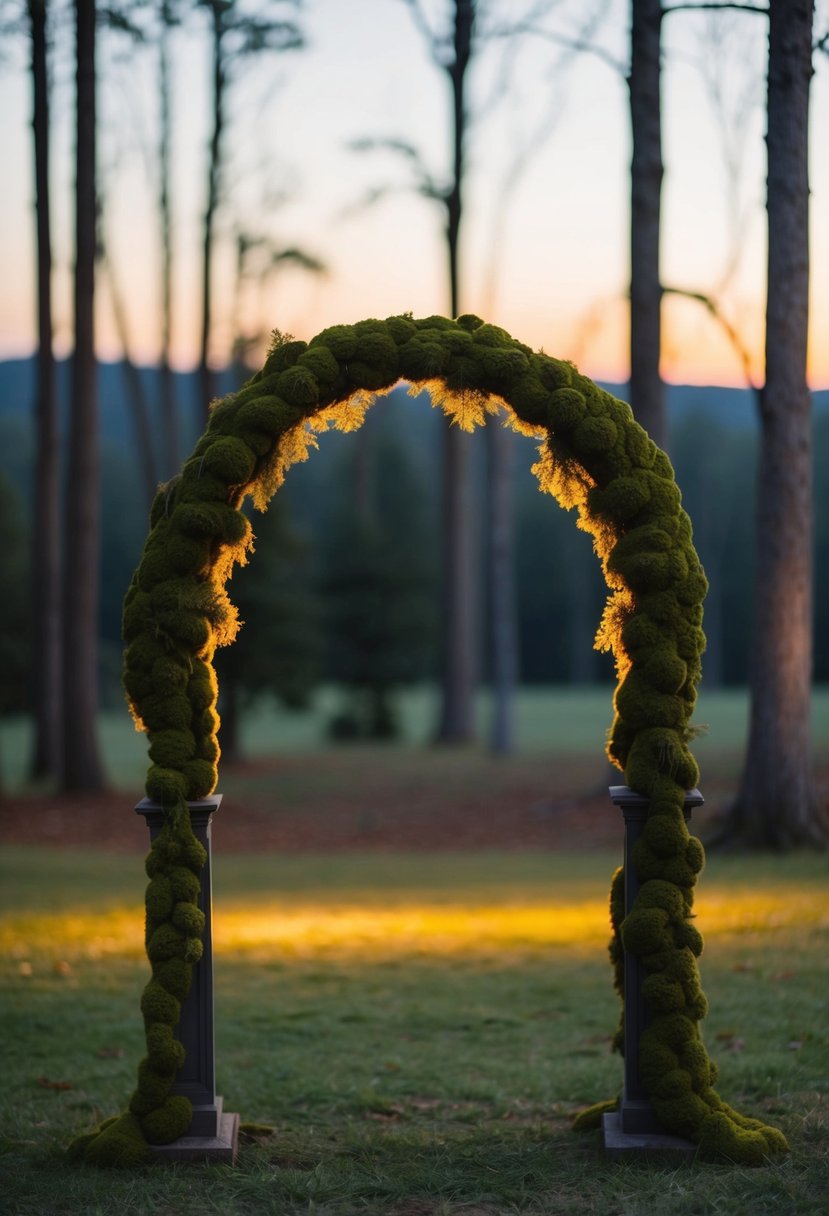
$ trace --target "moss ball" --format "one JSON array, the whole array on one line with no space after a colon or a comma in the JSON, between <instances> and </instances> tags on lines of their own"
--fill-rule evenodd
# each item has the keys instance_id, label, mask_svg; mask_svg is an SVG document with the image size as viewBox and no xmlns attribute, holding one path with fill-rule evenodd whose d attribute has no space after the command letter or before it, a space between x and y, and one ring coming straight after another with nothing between
<instances>
[{"instance_id":1,"label":"moss ball","mask_svg":"<svg viewBox=\"0 0 829 1216\"><path fill-rule=\"evenodd\" d=\"M255 465L255 455L242 440L233 436L224 436L213 440L204 455L204 466L207 472L218 478L228 486L243 485L251 479Z\"/></svg>"},{"instance_id":2,"label":"moss ball","mask_svg":"<svg viewBox=\"0 0 829 1216\"><path fill-rule=\"evenodd\" d=\"M669 917L667 912L661 908L651 907L638 908L634 907L626 918L622 926L622 938L625 950L637 955L649 954L660 949L667 940Z\"/></svg>"},{"instance_id":3,"label":"moss ball","mask_svg":"<svg viewBox=\"0 0 829 1216\"><path fill-rule=\"evenodd\" d=\"M573 365L565 361L555 359L542 353L533 356L532 361L544 386L553 394L560 390L570 388L574 370ZM573 421L573 425L582 415L583 409Z\"/></svg>"},{"instance_id":4,"label":"moss ball","mask_svg":"<svg viewBox=\"0 0 829 1216\"><path fill-rule=\"evenodd\" d=\"M320 345L330 350L334 357L341 362L349 359L355 354L357 347L357 334L355 328L350 325L339 325L324 330L311 342L311 347Z\"/></svg>"},{"instance_id":5,"label":"moss ball","mask_svg":"<svg viewBox=\"0 0 829 1216\"><path fill-rule=\"evenodd\" d=\"M400 350L399 355L400 374L405 379L416 382L427 380L440 376L448 367L451 353L436 342L429 342L419 335L405 344Z\"/></svg>"},{"instance_id":6,"label":"moss ball","mask_svg":"<svg viewBox=\"0 0 829 1216\"><path fill-rule=\"evenodd\" d=\"M186 782L187 800L197 800L209 796L215 787L217 779L217 771L215 765L204 759L194 759L187 762L183 767L183 772Z\"/></svg>"},{"instance_id":7,"label":"moss ball","mask_svg":"<svg viewBox=\"0 0 829 1216\"><path fill-rule=\"evenodd\" d=\"M551 395L534 371L530 370L521 375L512 385L508 395L510 404L521 421L531 426L539 427L548 425Z\"/></svg>"},{"instance_id":8,"label":"moss ball","mask_svg":"<svg viewBox=\"0 0 829 1216\"><path fill-rule=\"evenodd\" d=\"M141 1118L140 1123L141 1129L149 1144L162 1145L172 1143L185 1135L192 1121L192 1106L190 1100L181 1095L169 1095L159 1107Z\"/></svg>"},{"instance_id":9,"label":"moss ball","mask_svg":"<svg viewBox=\"0 0 829 1216\"><path fill-rule=\"evenodd\" d=\"M314 376L308 368L300 366L295 366L282 372L278 379L278 394L288 405L294 407L303 413L312 412L312 408L319 402L319 386Z\"/></svg>"},{"instance_id":10,"label":"moss ball","mask_svg":"<svg viewBox=\"0 0 829 1216\"><path fill-rule=\"evenodd\" d=\"M207 859L207 853L204 847L194 835L191 838L182 843L180 857L182 864L187 867L195 874L199 875Z\"/></svg>"},{"instance_id":11,"label":"moss ball","mask_svg":"<svg viewBox=\"0 0 829 1216\"><path fill-rule=\"evenodd\" d=\"M192 974L192 968L183 957L174 957L165 960L155 965L154 970L155 977L161 986L179 1002L183 1002L189 992Z\"/></svg>"},{"instance_id":12,"label":"moss ball","mask_svg":"<svg viewBox=\"0 0 829 1216\"><path fill-rule=\"evenodd\" d=\"M648 500L648 487L640 480L631 476L616 476L603 487L593 487L588 493L588 508L591 516L614 521L618 525L626 525L636 518Z\"/></svg>"},{"instance_id":13,"label":"moss ball","mask_svg":"<svg viewBox=\"0 0 829 1216\"><path fill-rule=\"evenodd\" d=\"M333 394L338 385L344 384L340 366L331 350L320 344L312 344L300 357L298 361L298 367L312 375L318 387L318 395L325 400Z\"/></svg>"},{"instance_id":14,"label":"moss ball","mask_svg":"<svg viewBox=\"0 0 829 1216\"><path fill-rule=\"evenodd\" d=\"M152 734L149 750L149 755L154 764L162 768L181 770L188 760L192 758L196 749L196 741L192 731L179 729L159 732Z\"/></svg>"},{"instance_id":15,"label":"moss ball","mask_svg":"<svg viewBox=\"0 0 829 1216\"><path fill-rule=\"evenodd\" d=\"M153 876L146 889L145 896L145 904L148 920L155 923L161 922L169 918L172 912L174 903L171 885L166 875L160 873Z\"/></svg>"},{"instance_id":16,"label":"moss ball","mask_svg":"<svg viewBox=\"0 0 829 1216\"><path fill-rule=\"evenodd\" d=\"M641 670L648 683L659 692L668 693L677 693L685 683L687 675L687 665L670 645L663 645L653 650Z\"/></svg>"},{"instance_id":17,"label":"moss ball","mask_svg":"<svg viewBox=\"0 0 829 1216\"><path fill-rule=\"evenodd\" d=\"M186 1053L183 1044L174 1038L172 1026L160 1023L156 1023L148 1027L146 1037L148 1055L156 1072L169 1074L178 1072L184 1063Z\"/></svg>"},{"instance_id":18,"label":"moss ball","mask_svg":"<svg viewBox=\"0 0 829 1216\"><path fill-rule=\"evenodd\" d=\"M172 923L181 933L191 936L202 936L205 926L205 917L203 912L193 904L187 901L181 901L175 905L172 915Z\"/></svg>"},{"instance_id":19,"label":"moss ball","mask_svg":"<svg viewBox=\"0 0 829 1216\"><path fill-rule=\"evenodd\" d=\"M515 384L528 368L529 362L526 356L518 350L494 347L480 350L478 354L483 372L493 392L499 393ZM543 395L545 408L548 394L536 377L531 377Z\"/></svg>"},{"instance_id":20,"label":"moss ball","mask_svg":"<svg viewBox=\"0 0 829 1216\"><path fill-rule=\"evenodd\" d=\"M573 430L572 441L576 452L581 456L590 457L604 452L614 446L617 440L618 434L616 426L610 418L599 416L587 416L582 419Z\"/></svg>"},{"instance_id":21,"label":"moss ball","mask_svg":"<svg viewBox=\"0 0 829 1216\"><path fill-rule=\"evenodd\" d=\"M165 990L156 978L152 978L145 987L141 1000L141 1008L145 1021L149 1025L156 1022L174 1026L178 1023L181 1008L180 1003L175 997Z\"/></svg>"},{"instance_id":22,"label":"moss ball","mask_svg":"<svg viewBox=\"0 0 829 1216\"><path fill-rule=\"evenodd\" d=\"M402 352L398 354L398 348L393 338L381 328L370 328L359 332L357 347L354 356L348 361L347 372L348 377L355 386L372 391L390 387L400 377L402 365Z\"/></svg>"},{"instance_id":23,"label":"moss ball","mask_svg":"<svg viewBox=\"0 0 829 1216\"><path fill-rule=\"evenodd\" d=\"M196 904L200 888L198 877L189 869L183 866L178 866L170 869L168 876L171 884L171 889L176 902L184 901Z\"/></svg>"},{"instance_id":24,"label":"moss ball","mask_svg":"<svg viewBox=\"0 0 829 1216\"><path fill-rule=\"evenodd\" d=\"M684 1008L686 1002L682 984L675 980L663 974L654 974L646 977L642 984L642 993L648 1009L660 1013L673 1013Z\"/></svg>"},{"instance_id":25,"label":"moss ball","mask_svg":"<svg viewBox=\"0 0 829 1216\"><path fill-rule=\"evenodd\" d=\"M411 315L401 315L387 318L386 325L388 331L397 345L401 346L411 339L417 331L417 326Z\"/></svg>"},{"instance_id":26,"label":"moss ball","mask_svg":"<svg viewBox=\"0 0 829 1216\"><path fill-rule=\"evenodd\" d=\"M115 1168L133 1168L147 1163L150 1159L150 1151L141 1129L138 1119L131 1113L125 1113L87 1141L83 1153L83 1159L90 1164L102 1167Z\"/></svg>"},{"instance_id":27,"label":"moss ball","mask_svg":"<svg viewBox=\"0 0 829 1216\"><path fill-rule=\"evenodd\" d=\"M162 962L174 958L183 958L185 949L185 936L171 924L165 923L154 930L147 944L147 953L150 960L154 963Z\"/></svg>"},{"instance_id":28,"label":"moss ball","mask_svg":"<svg viewBox=\"0 0 829 1216\"><path fill-rule=\"evenodd\" d=\"M183 774L175 769L163 768L153 764L148 771L145 786L147 797L163 806L168 806L182 798L186 798L187 786L186 780Z\"/></svg>"}]
</instances>

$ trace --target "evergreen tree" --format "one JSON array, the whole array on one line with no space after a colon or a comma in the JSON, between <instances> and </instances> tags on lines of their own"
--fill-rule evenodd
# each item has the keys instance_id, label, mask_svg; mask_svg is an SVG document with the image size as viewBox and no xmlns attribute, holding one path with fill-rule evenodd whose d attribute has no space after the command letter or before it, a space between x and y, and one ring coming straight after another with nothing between
<instances>
[{"instance_id":1,"label":"evergreen tree","mask_svg":"<svg viewBox=\"0 0 829 1216\"><path fill-rule=\"evenodd\" d=\"M377 435L369 468L352 456L349 485L357 489L338 507L327 531L326 571L322 580L329 631L329 672L347 691L346 707L332 722L332 733L340 737L391 738L399 732L393 704L395 690L434 674L433 642L435 634L434 589L436 570L435 554L429 554L422 488L403 447L391 437ZM371 479L368 487L359 483L366 475Z\"/></svg>"},{"instance_id":2,"label":"evergreen tree","mask_svg":"<svg viewBox=\"0 0 829 1216\"><path fill-rule=\"evenodd\" d=\"M231 591L243 625L234 646L217 654L216 663L221 689L221 748L226 758L238 757L240 715L257 697L272 695L292 710L306 708L319 672L321 653L320 606L313 590L308 547L292 526L284 499L278 496L270 505L266 514L253 519L256 554L250 565L235 570Z\"/></svg>"}]
</instances>

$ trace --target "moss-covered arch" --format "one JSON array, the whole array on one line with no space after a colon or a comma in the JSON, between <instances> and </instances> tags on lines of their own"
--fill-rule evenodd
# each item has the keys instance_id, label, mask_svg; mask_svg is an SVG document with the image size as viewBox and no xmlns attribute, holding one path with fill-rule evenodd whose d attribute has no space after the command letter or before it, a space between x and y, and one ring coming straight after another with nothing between
<instances>
[{"instance_id":1,"label":"moss-covered arch","mask_svg":"<svg viewBox=\"0 0 829 1216\"><path fill-rule=\"evenodd\" d=\"M689 743L704 637L701 626L706 583L669 461L634 420L629 406L605 392L567 363L533 351L477 317L415 319L407 315L327 329L307 344L277 336L263 368L238 392L214 404L205 432L177 476L159 491L151 510L151 531L124 604L125 688L136 722L150 737L147 795L164 806L167 819L147 858L147 950L153 973L141 1000L148 1048L128 1111L74 1143L75 1154L102 1163L132 1163L146 1158L148 1143L169 1143L183 1133L191 1118L188 1100L169 1094L184 1051L173 1033L201 948L202 916L196 905L204 854L190 827L187 802L213 792L219 756L215 649L232 641L239 625L225 586L235 564L246 561L252 542L251 525L240 508L248 496L263 510L292 462L304 459L319 429L357 429L374 397L404 379L423 389L462 427L470 429L503 406L509 425L542 441L536 471L541 488L578 512L579 526L590 532L610 591L596 645L614 652L618 678L607 752L632 787L650 799L649 817L635 860L642 889L623 925L622 872L615 874L611 893L612 959L620 995L622 946L642 957L651 1023L640 1045L642 1079L663 1127L733 1160L754 1164L787 1147L781 1133L730 1109L712 1088L715 1070L705 1051L698 1025L706 1010L696 962L703 943L691 920L694 884L703 864L702 846L689 835L683 815L684 793L699 780Z\"/></svg>"}]
</instances>

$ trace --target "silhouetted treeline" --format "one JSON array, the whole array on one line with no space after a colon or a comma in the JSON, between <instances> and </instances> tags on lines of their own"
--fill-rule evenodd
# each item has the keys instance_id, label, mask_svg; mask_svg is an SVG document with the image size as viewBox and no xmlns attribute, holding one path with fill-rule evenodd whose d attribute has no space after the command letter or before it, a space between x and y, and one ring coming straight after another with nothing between
<instances>
[{"instance_id":1,"label":"silhouetted treeline","mask_svg":"<svg viewBox=\"0 0 829 1216\"><path fill-rule=\"evenodd\" d=\"M379 688L437 676L437 629L424 610L440 544L437 478L441 416L423 399L414 401L402 390L374 406L365 427L374 437L368 456L387 470L370 472L381 496L368 521L359 522L360 489L356 437L334 433L320 436L320 450L290 472L279 497L281 527L268 531L263 517L253 516L260 543L251 563L260 573L273 570L274 594L271 602L261 589L244 601L246 623L236 644L243 673L245 646L273 635L273 622L255 619L257 612L279 616L295 647L298 631L304 638L303 680L352 681L355 689L372 687L360 647L378 651ZM711 582L704 623L710 642L703 675L707 685L745 683L751 636L751 569L756 428L751 424L750 395L719 390L672 390L671 450L684 501L694 524L695 541ZM588 539L538 486L530 470L536 454L532 440L512 434L521 682L530 683L589 683L613 678L609 660L591 649L606 589ZM138 463L119 398L118 368L102 369L103 468L100 608L101 690L105 704L120 704L120 607L147 531ZM0 364L0 472L7 490L0 498L0 528L18 537L28 515L34 442L23 384L25 364ZM817 558L815 679L829 682L829 483L816 479ZM364 594L375 597L373 638L349 632L351 565L357 574L368 561L372 574ZM829 465L829 415L823 394L817 394L816 468ZM18 652L20 605L1 619L6 633L0 645ZM485 473L484 434L471 435L474 474L481 486ZM24 708L27 681L15 678L16 695L3 701L5 712ZM273 690L295 704L303 700L295 680L288 693L284 669ZM193 417L182 416L182 434L195 437L197 394L178 393L193 405ZM374 554L360 553L355 538L367 528L373 536ZM262 664L254 665L256 690L262 691ZM286 573L296 583L294 596L286 599ZM240 601L244 599L244 570L236 573ZM356 619L364 619L366 604L357 605ZM292 604L303 620L291 623ZM297 565L298 543L304 559Z\"/></svg>"}]
</instances>

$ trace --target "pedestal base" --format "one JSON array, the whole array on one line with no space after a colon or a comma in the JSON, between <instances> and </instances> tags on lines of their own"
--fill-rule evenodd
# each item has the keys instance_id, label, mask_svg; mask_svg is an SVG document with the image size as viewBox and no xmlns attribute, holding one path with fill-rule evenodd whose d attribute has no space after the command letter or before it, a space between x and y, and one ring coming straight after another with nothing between
<instances>
[{"instance_id":1,"label":"pedestal base","mask_svg":"<svg viewBox=\"0 0 829 1216\"><path fill-rule=\"evenodd\" d=\"M166 1145L152 1145L151 1150L156 1161L163 1162L202 1162L235 1165L237 1153L240 1118L239 1113L222 1113L219 1119L218 1135L214 1137L196 1136L186 1136Z\"/></svg>"},{"instance_id":2,"label":"pedestal base","mask_svg":"<svg viewBox=\"0 0 829 1216\"><path fill-rule=\"evenodd\" d=\"M659 1132L624 1132L621 1128L620 1118L618 1112L605 1113L602 1119L603 1140L605 1151L611 1158L629 1160L637 1158L667 1157L673 1160L692 1160L696 1155L698 1146L683 1138L669 1135Z\"/></svg>"}]
</instances>

